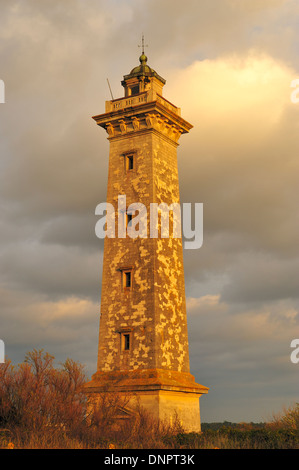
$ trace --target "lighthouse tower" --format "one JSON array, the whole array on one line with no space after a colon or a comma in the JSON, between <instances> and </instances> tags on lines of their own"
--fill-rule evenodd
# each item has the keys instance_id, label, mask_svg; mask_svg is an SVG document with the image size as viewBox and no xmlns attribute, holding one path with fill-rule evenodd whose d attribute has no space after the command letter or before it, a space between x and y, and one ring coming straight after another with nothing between
<instances>
[{"instance_id":1,"label":"lighthouse tower","mask_svg":"<svg viewBox=\"0 0 299 470\"><path fill-rule=\"evenodd\" d=\"M123 77L124 97L107 101L105 113L92 117L97 124L106 130L110 144L107 202L115 207L115 237L106 237L104 243L102 289L97 371L85 388L89 397L95 401L98 394L110 392L132 396L128 409L134 406L134 399L159 419L171 421L175 414L186 431L200 431L199 397L209 391L207 387L197 384L190 372L183 261L182 238L174 236L170 229L168 238L161 233L162 218L158 218L157 231L151 232L150 223L151 205L180 203L177 161L177 146L181 134L187 133L193 126L181 117L180 109L163 97L164 79L147 64L148 60L143 50L137 66ZM145 223L148 234L136 237L129 236L122 228L134 225L134 218L138 216L138 211L130 211L130 206L135 203L143 203L148 216ZM170 213L170 226L174 216ZM119 208L120 199L124 207Z\"/></svg>"}]
</instances>

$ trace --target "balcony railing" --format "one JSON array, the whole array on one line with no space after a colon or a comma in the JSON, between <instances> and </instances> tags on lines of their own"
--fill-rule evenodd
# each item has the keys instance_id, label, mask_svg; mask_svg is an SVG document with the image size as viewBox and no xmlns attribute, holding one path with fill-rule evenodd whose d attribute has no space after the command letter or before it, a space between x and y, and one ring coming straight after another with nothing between
<instances>
[{"instance_id":1,"label":"balcony railing","mask_svg":"<svg viewBox=\"0 0 299 470\"><path fill-rule=\"evenodd\" d=\"M156 93L151 90L151 91L138 94L139 95L130 96L106 102L106 112L111 112L120 110L125 108L134 106L141 105L148 102L155 101L159 102L161 104L166 108L175 114L180 115L180 109L178 108L160 95Z\"/></svg>"},{"instance_id":2,"label":"balcony railing","mask_svg":"<svg viewBox=\"0 0 299 470\"><path fill-rule=\"evenodd\" d=\"M109 107L111 111L114 111L128 107L139 105L147 102L147 94L146 92L141 94L134 96L127 97L119 99L118 99L108 102L110 105Z\"/></svg>"}]
</instances>

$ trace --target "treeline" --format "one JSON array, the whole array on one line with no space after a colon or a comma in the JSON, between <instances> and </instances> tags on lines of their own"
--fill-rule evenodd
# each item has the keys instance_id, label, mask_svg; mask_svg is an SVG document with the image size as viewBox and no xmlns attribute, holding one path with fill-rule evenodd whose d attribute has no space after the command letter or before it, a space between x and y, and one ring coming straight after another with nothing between
<instances>
[{"instance_id":1,"label":"treeline","mask_svg":"<svg viewBox=\"0 0 299 470\"><path fill-rule=\"evenodd\" d=\"M258 429L263 428L265 427L267 423L263 422L256 423L252 422L246 423L248 422L244 422L238 423L227 421L223 421L225 422L220 422L202 423L201 425L202 431L211 430L218 430L223 428L242 429Z\"/></svg>"}]
</instances>

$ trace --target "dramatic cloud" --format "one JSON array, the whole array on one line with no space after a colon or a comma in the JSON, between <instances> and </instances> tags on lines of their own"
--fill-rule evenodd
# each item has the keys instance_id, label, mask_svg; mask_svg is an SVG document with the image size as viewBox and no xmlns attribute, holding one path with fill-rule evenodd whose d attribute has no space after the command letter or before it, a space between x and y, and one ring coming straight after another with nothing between
<instances>
[{"instance_id":1,"label":"dramatic cloud","mask_svg":"<svg viewBox=\"0 0 299 470\"><path fill-rule=\"evenodd\" d=\"M190 0L186 3L172 0L132 1L35 0L1 1L0 35L1 79L5 81L6 103L0 105L0 323L0 338L5 341L7 355L17 362L21 362L26 351L42 347L62 360L69 356L86 364L89 375L96 370L103 244L95 235L95 206L106 199L109 145L104 131L96 126L91 117L105 111L104 101L110 99L107 77L115 98L123 95L120 80L139 62L141 32L145 33L149 65L167 80L163 95L182 109L182 116L195 126L188 136L182 136L178 150L181 202L204 202L204 242L201 250L186 250L184 254L191 366L196 379L211 389L209 395L202 399L202 420L261 420L296 400L298 367L290 362L290 341L299 335L299 307L297 281L299 273L298 242L299 106L290 101L291 81L298 77L299 5L295 0Z\"/></svg>"},{"instance_id":2,"label":"dramatic cloud","mask_svg":"<svg viewBox=\"0 0 299 470\"><path fill-rule=\"evenodd\" d=\"M252 308L241 303L232 306L228 303L221 301L220 296L214 295L208 295L198 298L189 298L187 304L189 314L190 348L193 366L193 372L200 382L200 377L207 377L210 388L209 397L202 398L202 413L203 419L218 420L226 420L226 406L230 409L232 420L240 420L240 406L250 410L252 422L269 419L277 404L286 405L298 387L298 380L294 370L294 366L290 361L290 344L299 323L299 301L294 309L294 302L289 300L256 305ZM273 390L274 383L277 390Z\"/></svg>"}]
</instances>

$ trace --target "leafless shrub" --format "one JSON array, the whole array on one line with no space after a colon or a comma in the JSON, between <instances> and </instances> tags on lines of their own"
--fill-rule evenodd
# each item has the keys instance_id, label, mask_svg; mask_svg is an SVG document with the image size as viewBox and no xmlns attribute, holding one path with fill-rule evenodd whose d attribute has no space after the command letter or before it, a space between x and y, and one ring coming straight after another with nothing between
<instances>
[{"instance_id":1,"label":"leafless shrub","mask_svg":"<svg viewBox=\"0 0 299 470\"><path fill-rule=\"evenodd\" d=\"M68 358L59 368L54 367L54 357L42 350L34 350L26 354L25 361L17 366L13 366L9 360L0 365L0 428L6 430L0 443L2 448L9 437L15 448L105 448L112 446L119 448L164 448L171 445L172 439L178 432L183 432L177 418L174 415L173 424L156 419L152 414L143 408L133 394L112 392L108 389L97 395L96 401L90 406L83 387L87 380L83 366Z\"/></svg>"},{"instance_id":2,"label":"leafless shrub","mask_svg":"<svg viewBox=\"0 0 299 470\"><path fill-rule=\"evenodd\" d=\"M295 431L299 431L299 402L287 408L283 408L282 412L274 414L272 420L268 423L268 427L275 429L283 429Z\"/></svg>"},{"instance_id":3,"label":"leafless shrub","mask_svg":"<svg viewBox=\"0 0 299 470\"><path fill-rule=\"evenodd\" d=\"M55 430L59 428L71 430L83 419L85 412L85 397L79 390L86 379L82 366L69 359L67 359L60 369L55 369L53 363L54 357L42 351L34 350L26 355L24 363L14 367L10 360L0 366L0 426L23 429L25 431L37 431L43 429L50 429Z\"/></svg>"}]
</instances>

